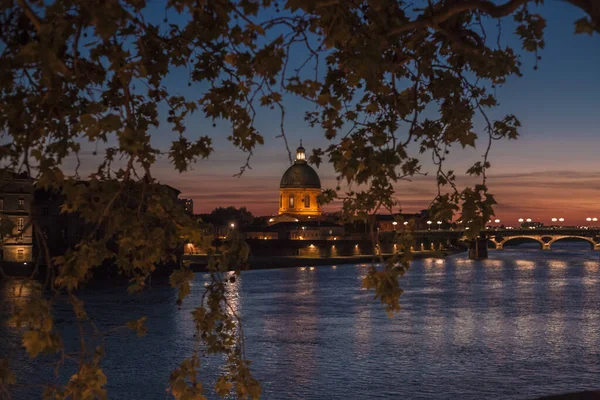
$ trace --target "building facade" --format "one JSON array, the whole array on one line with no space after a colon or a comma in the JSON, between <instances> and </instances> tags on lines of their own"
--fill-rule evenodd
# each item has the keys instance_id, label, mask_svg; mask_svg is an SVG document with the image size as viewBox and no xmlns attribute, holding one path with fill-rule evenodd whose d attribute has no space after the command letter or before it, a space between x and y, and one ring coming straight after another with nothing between
<instances>
[{"instance_id":1,"label":"building facade","mask_svg":"<svg viewBox=\"0 0 600 400\"><path fill-rule=\"evenodd\" d=\"M302 220L311 219L322 215L320 204L318 202L318 197L321 193L321 183L317 173L306 161L305 149L300 145L296 152L296 158L294 164L288 168L282 176L280 184L279 207L278 215L289 215Z\"/></svg>"},{"instance_id":2,"label":"building facade","mask_svg":"<svg viewBox=\"0 0 600 400\"><path fill-rule=\"evenodd\" d=\"M33 227L31 221L31 210L33 198L33 181L26 172L18 174L5 170L0 170L0 227L1 255L0 260L8 262L21 262L26 263L33 261Z\"/></svg>"},{"instance_id":3,"label":"building facade","mask_svg":"<svg viewBox=\"0 0 600 400\"><path fill-rule=\"evenodd\" d=\"M0 261L7 264L16 263L30 263L41 257L39 261L41 265L46 265L46 258L45 249L47 249L50 257L54 257L65 254L67 250L76 246L87 235L94 231L95 226L85 222L78 213L64 213L60 211L65 199L64 195L59 191L34 187L34 179L30 178L27 173L16 173L6 170L0 169ZM167 185L158 185L162 188L166 188L173 201L185 208L185 203L178 198L180 191ZM77 183L85 186L85 180ZM39 240L43 236L45 244Z\"/></svg>"}]
</instances>

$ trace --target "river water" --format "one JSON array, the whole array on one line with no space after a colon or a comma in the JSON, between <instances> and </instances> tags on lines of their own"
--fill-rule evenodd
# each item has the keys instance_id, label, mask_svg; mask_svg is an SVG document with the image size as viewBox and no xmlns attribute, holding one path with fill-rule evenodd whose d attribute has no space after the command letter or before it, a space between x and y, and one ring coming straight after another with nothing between
<instances>
[{"instance_id":1,"label":"river water","mask_svg":"<svg viewBox=\"0 0 600 400\"><path fill-rule=\"evenodd\" d=\"M549 394L600 388L600 265L597 253L589 251L588 245L566 244L549 252L527 247L489 253L490 259L479 262L470 261L463 254L441 259L416 260L401 284L405 291L401 299L403 311L390 319L380 305L372 300L372 293L359 288L367 268L364 264L248 271L234 284L234 305L243 318L247 356L253 361L252 370L263 385L263 399L484 399L526 399ZM98 287L83 294L90 316L102 327L115 326L144 315L148 316L148 335L140 339L129 333L117 333L106 338L107 355L103 365L109 380L108 396L115 399L164 399L170 371L191 352L193 344L193 322L189 313L202 290L203 274L197 274L192 293L181 310L177 308L173 291L165 284L154 284L150 291L140 296L128 296L121 287ZM51 370L28 360L19 346L17 332L4 323L0 331L0 352L9 355L21 381L38 383L52 378ZM67 314L59 309L57 323L69 338L72 325ZM39 398L39 389L27 386L19 389L14 398ZM214 359L205 362L204 381L214 381ZM4 290L4 309L11 302Z\"/></svg>"}]
</instances>

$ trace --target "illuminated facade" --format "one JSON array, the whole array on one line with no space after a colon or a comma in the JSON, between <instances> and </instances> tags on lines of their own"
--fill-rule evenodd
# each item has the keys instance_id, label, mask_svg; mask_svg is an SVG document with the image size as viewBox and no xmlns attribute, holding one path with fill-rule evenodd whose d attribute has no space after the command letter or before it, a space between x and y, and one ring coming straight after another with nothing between
<instances>
[{"instance_id":1,"label":"illuminated facade","mask_svg":"<svg viewBox=\"0 0 600 400\"><path fill-rule=\"evenodd\" d=\"M318 203L317 199L321 191L321 185L319 177L315 170L306 161L305 149L300 145L296 153L296 159L293 165L288 168L283 175L280 183L279 210L278 214L281 216L285 214L295 217L302 220L318 217L322 215L321 207Z\"/></svg>"},{"instance_id":2,"label":"illuminated facade","mask_svg":"<svg viewBox=\"0 0 600 400\"><path fill-rule=\"evenodd\" d=\"M33 198L33 180L25 173L18 174L5 170L0 170L0 229L2 233L0 236L1 250L0 260L10 262L31 262L33 258L33 245L32 234L33 230L30 218L31 203Z\"/></svg>"}]
</instances>

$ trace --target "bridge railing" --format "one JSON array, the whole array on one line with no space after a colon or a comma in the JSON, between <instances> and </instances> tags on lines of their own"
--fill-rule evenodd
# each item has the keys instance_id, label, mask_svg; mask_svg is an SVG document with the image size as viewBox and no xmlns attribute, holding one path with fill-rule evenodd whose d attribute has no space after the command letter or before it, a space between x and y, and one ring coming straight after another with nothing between
<instances>
[{"instance_id":1,"label":"bridge railing","mask_svg":"<svg viewBox=\"0 0 600 400\"><path fill-rule=\"evenodd\" d=\"M525 229L522 228L518 229L487 229L481 232L490 235L508 235L512 236L517 235L529 235L533 234L537 235L546 234L567 234L583 236L589 236L600 235L600 228L545 228ZM436 235L446 233L467 233L469 230L459 229L449 229L443 230L434 229L430 230L416 230L415 233Z\"/></svg>"}]
</instances>

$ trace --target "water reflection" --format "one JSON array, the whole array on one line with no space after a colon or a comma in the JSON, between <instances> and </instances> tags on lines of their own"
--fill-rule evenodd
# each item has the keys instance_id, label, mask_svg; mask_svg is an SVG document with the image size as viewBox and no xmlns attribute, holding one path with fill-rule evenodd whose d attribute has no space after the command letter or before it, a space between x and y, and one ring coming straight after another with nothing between
<instances>
[{"instance_id":1,"label":"water reflection","mask_svg":"<svg viewBox=\"0 0 600 400\"><path fill-rule=\"evenodd\" d=\"M535 267L536 263L534 261L519 259L517 260L515 260L515 264L519 267L519 269L527 270L532 269Z\"/></svg>"},{"instance_id":2,"label":"water reflection","mask_svg":"<svg viewBox=\"0 0 600 400\"><path fill-rule=\"evenodd\" d=\"M371 292L359 288L369 265L356 266L341 265L246 272L229 285L228 295L233 309L243 317L247 351L254 372L263 383L263 399L355 399L395 398L428 399L534 398L542 395L595 388L600 367L600 293L597 276L599 268L597 253L569 249L563 246L558 252L516 248L490 253L490 260L474 262L461 255L444 259L415 260L410 271L400 282L405 292L401 300L403 311L389 319ZM135 301L110 286L86 294L92 316L105 326L143 314L149 314L149 336L140 342L123 336L108 338L110 350L105 365L110 371L109 398L160 399L170 372L191 348L193 325L189 314L203 287L205 276L198 274L189 300L180 311L176 308L174 294L169 287L157 287ZM0 351L10 350L15 356L27 360L16 338L5 325ZM203 360L203 380L213 382L215 362ZM21 374L33 380L46 378L38 369L20 369ZM18 299L13 290L5 287L1 290L5 305ZM38 398L40 394L22 393L19 398ZM151 362L153 368L139 368Z\"/></svg>"}]
</instances>

